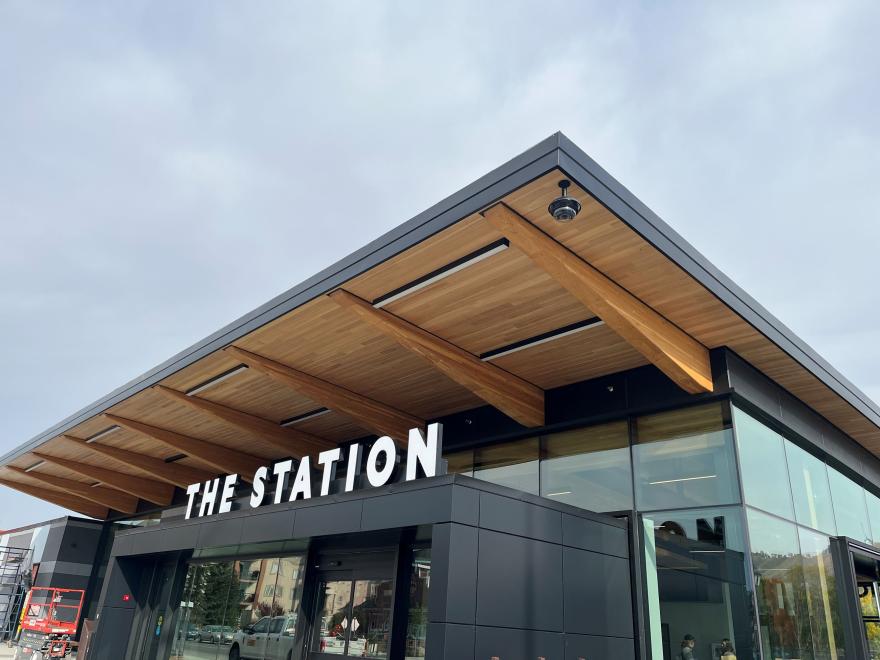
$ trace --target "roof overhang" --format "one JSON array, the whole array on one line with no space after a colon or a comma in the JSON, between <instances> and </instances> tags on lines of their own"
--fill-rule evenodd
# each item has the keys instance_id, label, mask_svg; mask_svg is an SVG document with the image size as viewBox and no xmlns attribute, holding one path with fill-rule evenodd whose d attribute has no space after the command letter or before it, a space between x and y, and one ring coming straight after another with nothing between
<instances>
[{"instance_id":1,"label":"roof overhang","mask_svg":"<svg viewBox=\"0 0 880 660\"><path fill-rule=\"evenodd\" d=\"M880 411L876 405L714 266L562 134L556 134L373 242L0 457L0 482L96 517L133 509L139 499L161 505L170 502L174 486L239 465L310 452L370 434L402 435L402 429L488 402L526 426L542 426L543 390L652 362L685 390L696 393L707 387L708 349L726 345L875 454L880 452ZM584 204L583 212L570 224L555 223L545 210L563 176L574 182L570 192Z\"/></svg>"}]
</instances>

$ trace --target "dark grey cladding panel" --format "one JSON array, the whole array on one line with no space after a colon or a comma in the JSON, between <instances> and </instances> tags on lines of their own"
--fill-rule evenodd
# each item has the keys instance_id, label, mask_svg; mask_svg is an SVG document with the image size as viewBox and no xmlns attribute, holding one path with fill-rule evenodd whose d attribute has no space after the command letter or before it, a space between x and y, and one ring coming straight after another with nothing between
<instances>
[{"instance_id":1,"label":"dark grey cladding panel","mask_svg":"<svg viewBox=\"0 0 880 660\"><path fill-rule=\"evenodd\" d=\"M86 589L89 582L89 575L74 574L54 572L46 572L48 573L39 572L34 582L34 586L40 586L53 587L65 589Z\"/></svg>"},{"instance_id":2,"label":"dark grey cladding panel","mask_svg":"<svg viewBox=\"0 0 880 660\"><path fill-rule=\"evenodd\" d=\"M595 636L572 634L565 634L565 660L595 660L604 659L625 660L635 660L635 645L633 639L627 638Z\"/></svg>"},{"instance_id":3,"label":"dark grey cladding panel","mask_svg":"<svg viewBox=\"0 0 880 660\"><path fill-rule=\"evenodd\" d=\"M480 493L479 524L481 528L490 529L511 534L558 543L562 543L562 515L560 511L554 510L507 496L502 496L484 492Z\"/></svg>"},{"instance_id":4,"label":"dark grey cladding panel","mask_svg":"<svg viewBox=\"0 0 880 660\"><path fill-rule=\"evenodd\" d=\"M400 492L364 499L363 506L362 530L373 530L403 527L453 521L453 493L456 489L446 486Z\"/></svg>"},{"instance_id":5,"label":"dark grey cladding panel","mask_svg":"<svg viewBox=\"0 0 880 660\"><path fill-rule=\"evenodd\" d=\"M61 551L62 547L65 528L63 524L51 525L47 534L42 556L45 560L56 560Z\"/></svg>"},{"instance_id":6,"label":"dark grey cladding panel","mask_svg":"<svg viewBox=\"0 0 880 660\"><path fill-rule=\"evenodd\" d=\"M780 387L758 371L733 352L727 350L726 357L730 382L732 389L775 418L779 418L781 413L779 396L780 392Z\"/></svg>"},{"instance_id":7,"label":"dark grey cladding panel","mask_svg":"<svg viewBox=\"0 0 880 660\"><path fill-rule=\"evenodd\" d=\"M112 555L120 556L134 553L134 540L137 535L130 533L124 534L117 534L114 540L111 552Z\"/></svg>"},{"instance_id":8,"label":"dark grey cladding panel","mask_svg":"<svg viewBox=\"0 0 880 660\"><path fill-rule=\"evenodd\" d=\"M429 623L427 627L426 648L426 657L438 660L474 660L475 627L471 625L455 624Z\"/></svg>"},{"instance_id":9,"label":"dark grey cladding panel","mask_svg":"<svg viewBox=\"0 0 880 660\"><path fill-rule=\"evenodd\" d=\"M199 527L197 546L201 548L233 545L241 543L244 520L243 516L227 519L221 517L216 519L209 519L203 522Z\"/></svg>"},{"instance_id":10,"label":"dark grey cladding panel","mask_svg":"<svg viewBox=\"0 0 880 660\"><path fill-rule=\"evenodd\" d=\"M294 526L293 537L300 538L346 533L360 530L362 516L363 500L355 499L323 505L306 507L297 510Z\"/></svg>"},{"instance_id":11,"label":"dark grey cladding panel","mask_svg":"<svg viewBox=\"0 0 880 660\"><path fill-rule=\"evenodd\" d=\"M477 558L479 551L478 531L475 527L451 523L433 525L432 538L432 563L431 586L429 593L428 617L430 622L444 623L474 624L476 615Z\"/></svg>"},{"instance_id":12,"label":"dark grey cladding panel","mask_svg":"<svg viewBox=\"0 0 880 660\"><path fill-rule=\"evenodd\" d=\"M502 660L535 660L542 657L551 660L563 657L564 649L564 634L542 631L509 629L501 627L489 627L477 626L474 657L479 659L496 657Z\"/></svg>"},{"instance_id":13,"label":"dark grey cladding panel","mask_svg":"<svg viewBox=\"0 0 880 660\"><path fill-rule=\"evenodd\" d=\"M100 623L97 628L96 635L90 645L89 660L120 660L119 650L126 648L133 627L134 617L134 610L130 608L104 607L101 612Z\"/></svg>"},{"instance_id":14,"label":"dark grey cladding panel","mask_svg":"<svg viewBox=\"0 0 880 660\"><path fill-rule=\"evenodd\" d=\"M201 525L193 523L185 525L177 525L167 529L155 527L149 528L144 531L131 535L132 544L128 554L145 554L194 548L198 547L198 541Z\"/></svg>"},{"instance_id":15,"label":"dark grey cladding panel","mask_svg":"<svg viewBox=\"0 0 880 660\"><path fill-rule=\"evenodd\" d=\"M296 514L295 510L287 510L260 514L256 513L243 518L242 542L249 543L256 543L291 538L293 534L294 522Z\"/></svg>"},{"instance_id":16,"label":"dark grey cladding panel","mask_svg":"<svg viewBox=\"0 0 880 660\"><path fill-rule=\"evenodd\" d=\"M568 633L606 635L624 637L633 637L632 604L629 560L571 548L563 548L564 596L564 629Z\"/></svg>"},{"instance_id":17,"label":"dark grey cladding panel","mask_svg":"<svg viewBox=\"0 0 880 660\"><path fill-rule=\"evenodd\" d=\"M471 488L454 487L452 490L452 519L457 522L469 525L477 526L479 522L479 492Z\"/></svg>"},{"instance_id":18,"label":"dark grey cladding panel","mask_svg":"<svg viewBox=\"0 0 880 660\"><path fill-rule=\"evenodd\" d=\"M629 540L627 530L565 513L563 517L563 534L562 541L564 545L626 558L629 556Z\"/></svg>"},{"instance_id":19,"label":"dark grey cladding panel","mask_svg":"<svg viewBox=\"0 0 880 660\"><path fill-rule=\"evenodd\" d=\"M823 440L821 430L823 423L823 418L807 407L799 400L784 390L780 395L780 421L796 433L819 448L823 446Z\"/></svg>"},{"instance_id":20,"label":"dark grey cladding panel","mask_svg":"<svg viewBox=\"0 0 880 660\"><path fill-rule=\"evenodd\" d=\"M43 561L54 559L61 561L77 563L92 563L97 552L102 530L102 525L86 525L74 522L69 522L63 526L63 537L55 557L49 557L44 553Z\"/></svg>"},{"instance_id":21,"label":"dark grey cladding panel","mask_svg":"<svg viewBox=\"0 0 880 660\"><path fill-rule=\"evenodd\" d=\"M480 529L479 534L479 547L477 593L477 625L519 628L562 632L563 598L562 546L488 530Z\"/></svg>"}]
</instances>

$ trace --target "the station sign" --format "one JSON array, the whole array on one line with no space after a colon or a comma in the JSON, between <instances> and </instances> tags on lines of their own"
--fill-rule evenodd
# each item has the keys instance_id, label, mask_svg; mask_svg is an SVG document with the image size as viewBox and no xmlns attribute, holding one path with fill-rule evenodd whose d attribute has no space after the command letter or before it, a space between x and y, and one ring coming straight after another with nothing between
<instances>
[{"instance_id":1,"label":"the station sign","mask_svg":"<svg viewBox=\"0 0 880 660\"><path fill-rule=\"evenodd\" d=\"M442 424L429 424L426 433L416 428L409 431L405 458L399 455L399 448L390 436L382 436L371 444L364 460L362 443L354 443L347 448L344 479L340 492L351 492L357 487L361 473L366 473L366 483L371 487L379 487L389 483L400 463L404 466L403 481L411 481L421 477L432 477L442 473ZM337 447L318 454L317 458L306 456L298 460L288 459L258 468L252 476L248 505L253 509L268 503L290 502L328 495L337 477L337 468L342 458L342 447ZM229 512L241 481L239 474L230 474L204 482L193 483L186 488L188 498L185 518L202 517ZM273 494L267 498L270 486Z\"/></svg>"}]
</instances>

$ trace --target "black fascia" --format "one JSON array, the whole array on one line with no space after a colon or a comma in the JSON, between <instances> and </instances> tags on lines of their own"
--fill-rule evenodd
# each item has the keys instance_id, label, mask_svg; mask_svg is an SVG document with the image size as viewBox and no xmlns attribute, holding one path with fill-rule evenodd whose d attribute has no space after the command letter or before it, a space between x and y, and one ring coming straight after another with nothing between
<instances>
[{"instance_id":1,"label":"black fascia","mask_svg":"<svg viewBox=\"0 0 880 660\"><path fill-rule=\"evenodd\" d=\"M562 133L556 133L513 159L329 267L235 321L0 457L0 465L6 464L59 434L94 416L258 328L380 264L472 214L485 208L557 167L627 225L701 284L876 425L880 427L880 408L801 340L789 329L711 264L694 248Z\"/></svg>"}]
</instances>

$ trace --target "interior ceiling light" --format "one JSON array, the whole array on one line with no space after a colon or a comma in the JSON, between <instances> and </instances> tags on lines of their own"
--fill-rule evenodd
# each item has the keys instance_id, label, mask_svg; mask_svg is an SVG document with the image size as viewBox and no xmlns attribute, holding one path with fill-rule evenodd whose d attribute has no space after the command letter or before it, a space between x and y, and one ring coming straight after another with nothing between
<instances>
[{"instance_id":1,"label":"interior ceiling light","mask_svg":"<svg viewBox=\"0 0 880 660\"><path fill-rule=\"evenodd\" d=\"M85 443L92 443L101 438L120 429L121 427L117 425L113 425L101 431L86 438Z\"/></svg>"},{"instance_id":2,"label":"interior ceiling light","mask_svg":"<svg viewBox=\"0 0 880 660\"><path fill-rule=\"evenodd\" d=\"M244 364L240 364L192 387L184 392L186 395L191 396L199 393L231 377L248 369L248 366Z\"/></svg>"},{"instance_id":3,"label":"interior ceiling light","mask_svg":"<svg viewBox=\"0 0 880 660\"><path fill-rule=\"evenodd\" d=\"M508 248L510 242L506 239L500 239L425 275L374 300L373 307L380 308L458 272Z\"/></svg>"},{"instance_id":4,"label":"interior ceiling light","mask_svg":"<svg viewBox=\"0 0 880 660\"><path fill-rule=\"evenodd\" d=\"M292 426L298 423L324 415L332 411L327 408L321 408L296 416L280 421L280 426L287 427Z\"/></svg>"},{"instance_id":5,"label":"interior ceiling light","mask_svg":"<svg viewBox=\"0 0 880 660\"><path fill-rule=\"evenodd\" d=\"M569 222L575 218L581 209L581 204L574 198L568 196L567 191L571 183L568 179L563 179L558 182L561 192L561 196L553 200L548 207L548 212L552 215L555 220L565 223Z\"/></svg>"}]
</instances>

